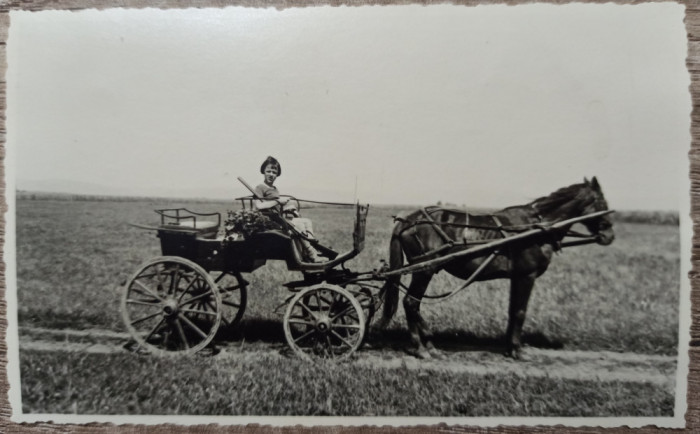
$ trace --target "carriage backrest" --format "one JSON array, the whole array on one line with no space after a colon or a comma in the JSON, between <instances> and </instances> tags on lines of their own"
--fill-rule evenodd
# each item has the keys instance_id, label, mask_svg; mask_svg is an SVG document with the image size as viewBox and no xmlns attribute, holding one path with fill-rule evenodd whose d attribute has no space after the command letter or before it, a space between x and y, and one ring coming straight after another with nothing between
<instances>
[{"instance_id":1,"label":"carriage backrest","mask_svg":"<svg viewBox=\"0 0 700 434\"><path fill-rule=\"evenodd\" d=\"M171 209L159 209L154 211L161 216L160 229L170 231L185 231L194 233L199 238L211 239L215 238L221 225L221 213L199 213L191 211L185 208L173 208ZM216 217L216 220L206 218Z\"/></svg>"}]
</instances>

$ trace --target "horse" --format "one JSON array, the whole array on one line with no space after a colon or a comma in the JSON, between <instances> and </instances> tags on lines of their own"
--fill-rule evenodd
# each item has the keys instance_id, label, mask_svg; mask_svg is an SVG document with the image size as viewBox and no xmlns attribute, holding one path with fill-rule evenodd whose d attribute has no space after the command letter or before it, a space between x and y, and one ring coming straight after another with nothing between
<instances>
[{"instance_id":1,"label":"horse","mask_svg":"<svg viewBox=\"0 0 700 434\"><path fill-rule=\"evenodd\" d=\"M496 240L512 234L596 212L609 210L598 179L594 176L590 181L585 178L583 183L570 185L524 205L512 206L490 214L472 215L463 211L431 207L420 209L409 214L396 216L390 243L389 271L404 267L404 254L410 264L437 258L472 247L478 243ZM536 279L546 271L555 252L572 225L567 226L508 243L488 257L457 257L433 269L414 271L403 302L412 346L406 351L419 358L442 357L442 353L435 348L429 328L420 313L420 303L433 276L442 269L459 279L481 281L503 278L510 278L510 296L506 337L506 355L516 359L522 358L521 335L529 299ZM398 309L400 275L396 274L387 278L382 290L384 294L383 316L377 327L385 327ZM606 246L613 242L614 234L610 217L606 214L582 222L598 244ZM475 272L481 266L482 270Z\"/></svg>"}]
</instances>

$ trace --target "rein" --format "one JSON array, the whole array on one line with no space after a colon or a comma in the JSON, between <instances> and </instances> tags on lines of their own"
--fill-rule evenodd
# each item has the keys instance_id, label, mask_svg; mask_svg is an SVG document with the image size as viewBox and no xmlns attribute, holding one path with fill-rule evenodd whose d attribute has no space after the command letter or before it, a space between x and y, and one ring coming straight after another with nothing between
<instances>
[{"instance_id":1,"label":"rein","mask_svg":"<svg viewBox=\"0 0 700 434\"><path fill-rule=\"evenodd\" d=\"M315 204L335 206L346 206L348 207L357 205L354 203L330 202L322 201L317 201L298 198L292 196L286 195L280 195L280 197L288 197L298 202L312 203ZM251 201L259 198L251 195L251 196L238 197L233 200L242 201L248 200Z\"/></svg>"}]
</instances>

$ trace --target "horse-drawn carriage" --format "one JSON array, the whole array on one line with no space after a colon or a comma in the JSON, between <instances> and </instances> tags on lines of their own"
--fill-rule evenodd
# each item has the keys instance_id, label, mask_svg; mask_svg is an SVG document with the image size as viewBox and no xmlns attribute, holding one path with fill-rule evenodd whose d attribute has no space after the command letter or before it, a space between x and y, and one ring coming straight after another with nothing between
<instances>
[{"instance_id":1,"label":"horse-drawn carriage","mask_svg":"<svg viewBox=\"0 0 700 434\"><path fill-rule=\"evenodd\" d=\"M417 308L423 297L431 275L443 269L467 281L457 290L431 298L446 298L465 288L473 281L507 277L511 279L511 306L509 310L508 345L518 350L524 312L520 291L525 291L525 307L534 278L546 270L552 252L562 247L591 243L609 244L613 238L606 203L595 179L569 187L521 207L511 207L491 214L475 215L438 208L425 208L411 215L399 217L392 237L390 266L363 272L350 271L344 264L363 250L368 206L354 204L353 244L350 250L339 253L312 239L307 239L328 259L320 263L304 262L299 242L304 236L282 218L276 227L244 234L223 234L220 213L202 214L182 208L156 210L161 224L142 228L157 230L163 256L155 258L142 265L125 285L121 306L124 323L139 347L155 354L190 354L209 346L219 330L233 327L242 319L247 303L248 283L241 274L254 272L269 260L283 260L289 270L301 272L302 278L284 285L294 293L288 298L283 323L286 340L294 352L305 358L346 358L359 348L378 305L386 299L383 320L389 319L396 309L398 290L402 288L407 294L405 304L411 335L419 356L429 356L429 334ZM577 222L585 225L591 233L583 234L571 229ZM397 277L407 274L414 275L410 286L403 285ZM239 198L245 210L256 197Z\"/></svg>"}]
</instances>

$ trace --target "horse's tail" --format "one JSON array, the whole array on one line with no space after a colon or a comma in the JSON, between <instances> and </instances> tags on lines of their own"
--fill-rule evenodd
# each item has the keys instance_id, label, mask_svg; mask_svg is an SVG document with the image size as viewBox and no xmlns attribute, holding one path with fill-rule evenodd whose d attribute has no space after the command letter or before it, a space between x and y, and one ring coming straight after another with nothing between
<instances>
[{"instance_id":1,"label":"horse's tail","mask_svg":"<svg viewBox=\"0 0 700 434\"><path fill-rule=\"evenodd\" d=\"M399 289L400 275L388 277L382 290L384 294L383 313L380 323L380 327L386 326L390 321L396 312L398 307L399 295ZM395 270L403 267L403 251L400 239L400 231L403 225L398 221L394 228L391 239L390 244L389 270Z\"/></svg>"}]
</instances>

